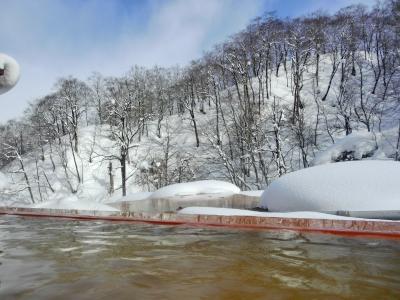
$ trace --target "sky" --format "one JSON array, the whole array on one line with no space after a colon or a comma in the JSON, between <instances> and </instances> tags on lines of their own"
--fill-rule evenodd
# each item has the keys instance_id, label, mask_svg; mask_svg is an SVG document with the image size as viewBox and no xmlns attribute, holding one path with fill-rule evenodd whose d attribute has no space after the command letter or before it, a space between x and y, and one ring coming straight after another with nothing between
<instances>
[{"instance_id":1,"label":"sky","mask_svg":"<svg viewBox=\"0 0 400 300\"><path fill-rule=\"evenodd\" d=\"M296 17L320 10L332 13L345 6L358 3L373 5L376 0L147 0L0 0L0 53L5 53L13 57L19 62L21 69L21 79L13 90L0 96L0 123L21 116L29 103L53 91L53 86L57 79L70 75L85 80L95 71L107 76L118 76L124 74L135 64L150 67L155 65L168 66L179 64L183 65L194 59L200 58L204 51L211 50L216 43L223 42L231 35L245 28L250 21L266 12L275 11L279 17Z\"/></svg>"}]
</instances>

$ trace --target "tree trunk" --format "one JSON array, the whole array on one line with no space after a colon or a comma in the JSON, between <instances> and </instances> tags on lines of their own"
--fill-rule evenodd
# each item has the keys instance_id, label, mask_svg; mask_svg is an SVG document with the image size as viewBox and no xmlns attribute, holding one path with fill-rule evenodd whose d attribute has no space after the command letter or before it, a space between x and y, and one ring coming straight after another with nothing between
<instances>
[{"instance_id":1,"label":"tree trunk","mask_svg":"<svg viewBox=\"0 0 400 300\"><path fill-rule=\"evenodd\" d=\"M399 123L398 136L396 148L396 151L395 160L398 161L400 160L400 152L399 154L400 148L400 120L399 118Z\"/></svg>"},{"instance_id":2,"label":"tree trunk","mask_svg":"<svg viewBox=\"0 0 400 300\"><path fill-rule=\"evenodd\" d=\"M55 191L53 187L52 187L47 176L45 172L43 170L43 174L46 180L49 187L53 194Z\"/></svg>"},{"instance_id":3,"label":"tree trunk","mask_svg":"<svg viewBox=\"0 0 400 300\"><path fill-rule=\"evenodd\" d=\"M40 184L40 178L38 166L38 161L36 155L35 158L35 165L36 169L37 185L40 198L40 201L43 202L43 200Z\"/></svg>"},{"instance_id":4,"label":"tree trunk","mask_svg":"<svg viewBox=\"0 0 400 300\"><path fill-rule=\"evenodd\" d=\"M316 58L316 68L315 73L316 83L317 88L319 84L319 66L320 56L318 52L317 51Z\"/></svg>"},{"instance_id":5,"label":"tree trunk","mask_svg":"<svg viewBox=\"0 0 400 300\"><path fill-rule=\"evenodd\" d=\"M81 178L80 173L78 167L75 154L73 147L71 137L69 133L69 139L71 148L71 152L73 157L74 164L76 172L76 175L79 183L83 182L81 180Z\"/></svg>"},{"instance_id":6,"label":"tree trunk","mask_svg":"<svg viewBox=\"0 0 400 300\"><path fill-rule=\"evenodd\" d=\"M123 196L126 196L126 153L121 153L120 163L121 165L121 174L122 192Z\"/></svg>"},{"instance_id":7,"label":"tree trunk","mask_svg":"<svg viewBox=\"0 0 400 300\"><path fill-rule=\"evenodd\" d=\"M24 175L25 181L27 185L27 186L30 196L32 203L35 203L34 197L32 191L32 190L29 179L25 170L24 165L22 159L23 158L19 158L19 162L20 162L21 169Z\"/></svg>"},{"instance_id":8,"label":"tree trunk","mask_svg":"<svg viewBox=\"0 0 400 300\"><path fill-rule=\"evenodd\" d=\"M112 195L114 192L114 179L112 163L113 162L109 162L108 170L109 178L109 191L108 189L109 195Z\"/></svg>"},{"instance_id":9,"label":"tree trunk","mask_svg":"<svg viewBox=\"0 0 400 300\"><path fill-rule=\"evenodd\" d=\"M321 100L324 101L325 101L327 97L331 87L332 83L333 80L336 72L338 68L338 64L337 66L335 62L333 65L333 67L330 77L327 89L324 95Z\"/></svg>"}]
</instances>

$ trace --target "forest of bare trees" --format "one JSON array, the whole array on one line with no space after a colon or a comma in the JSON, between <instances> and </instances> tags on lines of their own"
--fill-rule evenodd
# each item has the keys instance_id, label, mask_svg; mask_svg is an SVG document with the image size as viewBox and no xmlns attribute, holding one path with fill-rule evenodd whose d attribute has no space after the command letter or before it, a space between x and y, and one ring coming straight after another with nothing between
<instances>
[{"instance_id":1,"label":"forest of bare trees","mask_svg":"<svg viewBox=\"0 0 400 300\"><path fill-rule=\"evenodd\" d=\"M20 175L19 190L27 191L33 203L40 201L45 194L54 192L52 174L56 168L60 168L71 193L76 193L85 179L85 170L81 162L83 150L90 163L94 157L108 164L102 171L112 184L117 171L116 189L124 196L127 192L126 184L129 179L150 190L172 183L214 177L230 181L243 189L262 189L275 178L293 170L309 167L316 153L342 137L360 130L379 134L389 128L396 128L391 159L399 160L400 124L400 1L384 1L370 10L361 5L343 8L333 15L320 12L294 19L281 19L270 13L253 20L246 28L185 67L132 67L124 76L112 77L96 73L85 81L73 77L63 78L56 82L52 93L31 103L22 118L0 125L0 168ZM109 150L100 153L96 148L96 136L91 140L92 146L82 148L81 129L93 126L107 136ZM148 136L154 136L154 148L163 149L156 154L148 153L149 165L144 167L132 153ZM174 137L180 122L190 124L192 150L182 151ZM50 162L52 169L40 167L43 161ZM37 166L26 170L26 163Z\"/></svg>"}]
</instances>

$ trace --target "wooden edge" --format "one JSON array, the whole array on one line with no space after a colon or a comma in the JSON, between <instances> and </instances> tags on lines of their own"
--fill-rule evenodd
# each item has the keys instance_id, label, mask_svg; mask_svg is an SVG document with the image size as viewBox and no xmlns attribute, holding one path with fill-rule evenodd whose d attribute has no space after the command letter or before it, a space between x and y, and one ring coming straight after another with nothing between
<instances>
[{"instance_id":1,"label":"wooden edge","mask_svg":"<svg viewBox=\"0 0 400 300\"><path fill-rule=\"evenodd\" d=\"M372 221L370 220L349 220L327 219L292 218L270 217L242 216L191 215L187 215L172 213L142 213L126 212L122 213L90 211L44 209L5 207L0 207L0 215L12 215L30 217L41 217L71 219L91 221L92 220L99 220L115 222L136 223L143 223L167 225L208 226L255 229L282 230L291 230L303 232L315 232L347 236L368 236L378 238L389 238L400 239L400 222L381 220Z\"/></svg>"}]
</instances>

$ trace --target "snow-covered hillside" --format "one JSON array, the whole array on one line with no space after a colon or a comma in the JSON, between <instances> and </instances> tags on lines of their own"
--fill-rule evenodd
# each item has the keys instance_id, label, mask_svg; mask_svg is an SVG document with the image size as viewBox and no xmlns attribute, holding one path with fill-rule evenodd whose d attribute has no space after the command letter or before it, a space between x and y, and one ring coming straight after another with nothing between
<instances>
[{"instance_id":1,"label":"snow-covered hillside","mask_svg":"<svg viewBox=\"0 0 400 300\"><path fill-rule=\"evenodd\" d=\"M291 20L263 17L200 59L183 68L143 68L136 66L120 77L105 77L97 73L84 82L72 77L60 79L55 85L53 92L33 103L22 120L13 120L0 127L0 167L0 205L39 203L67 198L100 203L120 201L123 195L135 199L147 197L144 193L159 190L156 194L169 194L169 188L161 188L177 183L205 180L218 180L229 182L242 191L262 190L277 178L294 171L316 165L352 160L400 160L400 92L399 88L400 76L396 14L390 3L371 11L354 6L341 10L333 16L313 16Z\"/></svg>"},{"instance_id":2,"label":"snow-covered hillside","mask_svg":"<svg viewBox=\"0 0 400 300\"><path fill-rule=\"evenodd\" d=\"M169 183L202 179L216 179L230 181L231 177L225 166L226 162L222 160L220 150L213 142L213 132L216 120L216 113L206 106L205 113L195 111L201 144L197 148L192 123L187 114L167 116L161 122L161 138L156 133L156 121L149 121L147 128L148 133L135 140L129 153L129 160L127 166L127 180L128 194L139 192L152 191L162 186L163 177L168 176ZM77 165L75 170L72 152L68 145L68 138L63 136L61 144L43 145L43 160L38 157L38 150L23 155L24 168L30 179L31 188L35 202L43 202L55 199L75 197L83 201L106 202L112 197L117 199L121 193L121 184L120 163L117 158L119 149L110 138L110 128L106 125L89 125L78 130L80 144L75 157ZM396 119L385 119L380 132L368 132L361 126L353 129L353 133L347 136L341 130L333 130L329 135L323 127L317 130L318 145L309 149L309 162L314 165L344 160L363 159L393 159L396 151L396 141L398 133ZM0 191L1 205L31 202L24 177L21 173L18 158L2 169ZM333 94L318 108L312 95L313 86L306 83L303 92L305 121L311 125L316 123L317 118L326 118L327 122L335 122L337 116L328 112L332 111ZM283 112L286 105L290 105L292 98L290 88L287 87L286 76L282 74L278 77L272 77L271 97L280 98L280 108ZM283 128L281 134L282 152L290 151L292 144L289 129ZM271 105L266 105L262 110L261 125L270 126ZM321 64L321 79L320 90L326 88L329 73L327 64ZM110 180L109 167L112 162L112 173L115 186L111 194L109 190ZM258 189L266 187L253 185L251 176L245 189ZM222 92L226 97L234 89L232 87ZM222 109L229 111L228 103L222 102ZM286 171L303 167L292 163L291 167ZM76 168L81 175L81 182L77 181ZM227 143L227 137L222 134L222 144ZM260 148L271 148L267 137L267 144ZM324 111L324 116L318 115L317 109ZM278 173L271 173L272 180ZM261 155L270 155L267 150ZM255 79L252 85L257 88ZM160 172L167 167L166 173Z\"/></svg>"}]
</instances>

